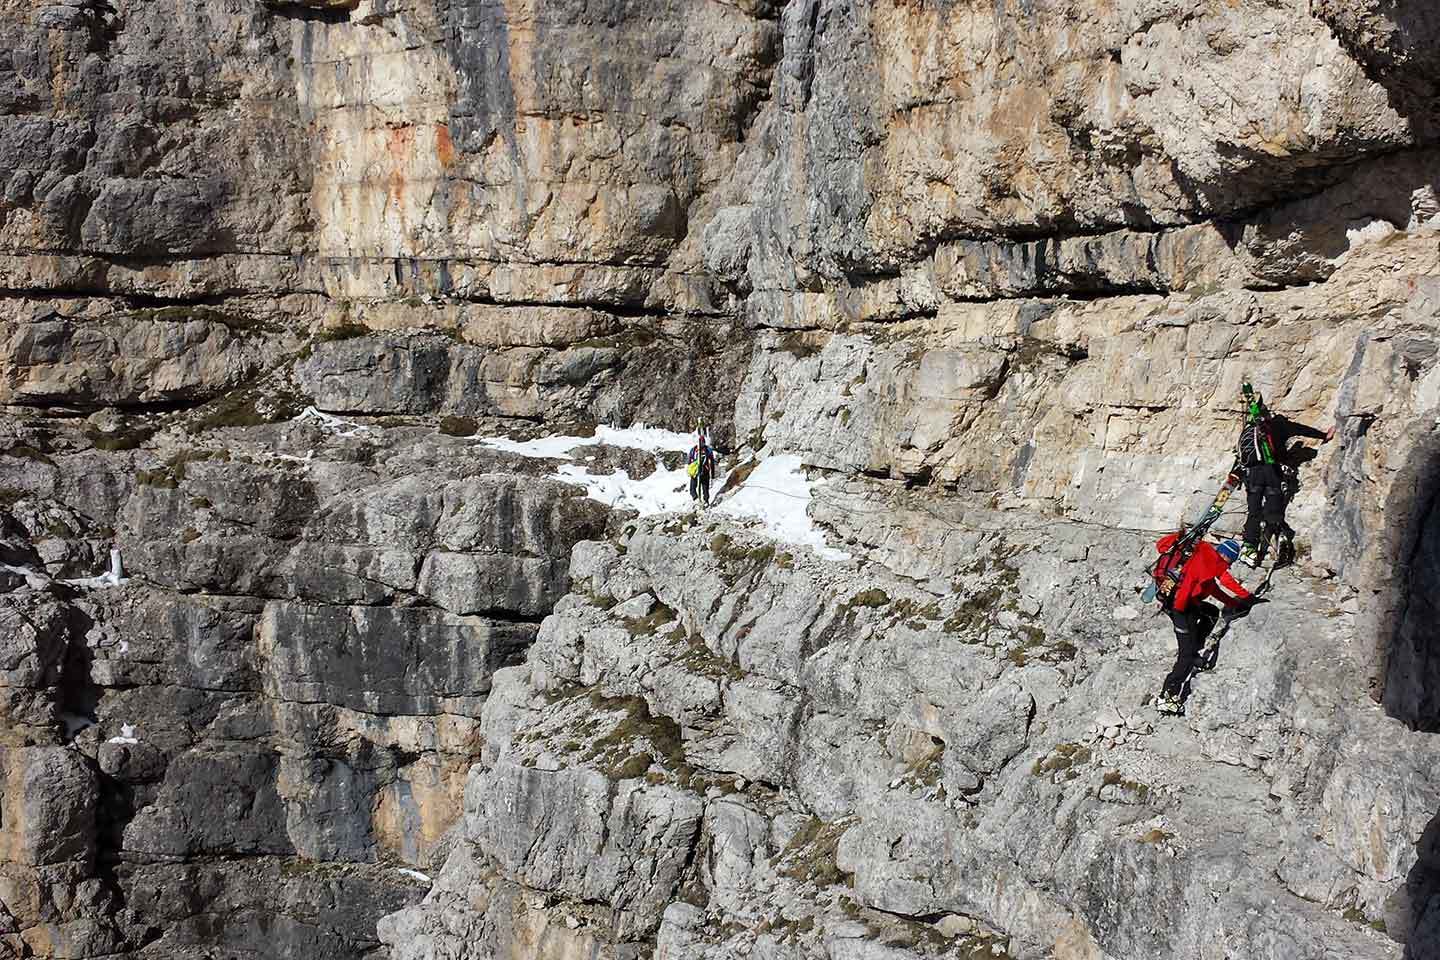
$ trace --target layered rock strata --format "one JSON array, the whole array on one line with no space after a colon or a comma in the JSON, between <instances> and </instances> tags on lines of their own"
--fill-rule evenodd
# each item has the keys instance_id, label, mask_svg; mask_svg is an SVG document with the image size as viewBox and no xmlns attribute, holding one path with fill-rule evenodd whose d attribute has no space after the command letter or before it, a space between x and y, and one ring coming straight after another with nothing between
<instances>
[{"instance_id":1,"label":"layered rock strata","mask_svg":"<svg viewBox=\"0 0 1440 960\"><path fill-rule=\"evenodd\" d=\"M590 2L41 3L0 3L0 499L0 766L0 942L18 956L382 957L1428 957L1440 935L1434 730L1440 729L1440 655L1434 635L1439 196L1436 113L1440 20L1420 0L1190 3ZM1338 432L1299 473L1300 564L1276 578L1271 603L1234 626L1183 720L1158 723L1143 702L1166 667L1172 640L1136 599L1152 535L1206 503L1229 465L1244 377L1282 413ZM851 559L828 560L719 518L632 518L553 478L556 463L497 451L479 441L647 422L685 429L708 421L739 479L752 459L795 454L827 481L809 511ZM593 469L649 473L653 455L592 446Z\"/></svg>"}]
</instances>

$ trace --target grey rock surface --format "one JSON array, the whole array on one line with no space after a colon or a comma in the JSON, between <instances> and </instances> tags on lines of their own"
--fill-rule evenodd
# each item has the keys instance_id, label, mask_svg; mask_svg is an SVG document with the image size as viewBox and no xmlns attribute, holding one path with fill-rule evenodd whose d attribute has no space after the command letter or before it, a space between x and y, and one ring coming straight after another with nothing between
<instances>
[{"instance_id":1,"label":"grey rock surface","mask_svg":"<svg viewBox=\"0 0 1440 960\"><path fill-rule=\"evenodd\" d=\"M1435 639L1440 321L1440 14L1425 0L959 3L742 0L347 0L174 4L0 1L0 955L93 958L912 960L919 958L1422 960L1440 953L1440 649ZM1180 719L1159 718L1149 701L1173 654L1168 626L1138 599L1155 537L1208 503L1232 459L1240 381L1250 378L1277 411L1336 434L1302 452L1291 511L1300 562L1275 576L1270 602L1234 624ZM641 516L560 476L661 477L679 455L589 442L547 458L485 444L638 425L690 432L701 419L724 452L727 485L830 537L823 555L730 512ZM809 473L810 498L748 480L778 462ZM1240 494L1216 529L1240 532Z\"/></svg>"}]
</instances>

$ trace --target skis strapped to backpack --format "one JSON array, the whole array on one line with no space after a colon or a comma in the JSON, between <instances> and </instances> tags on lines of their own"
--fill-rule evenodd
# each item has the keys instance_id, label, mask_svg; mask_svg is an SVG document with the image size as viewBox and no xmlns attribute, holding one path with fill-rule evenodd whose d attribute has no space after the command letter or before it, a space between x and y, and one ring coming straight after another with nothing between
<instances>
[{"instance_id":1,"label":"skis strapped to backpack","mask_svg":"<svg viewBox=\"0 0 1440 960\"><path fill-rule=\"evenodd\" d=\"M1231 494L1240 482L1240 465L1238 461L1232 468L1210 506L1200 518L1176 539L1175 543L1161 556L1151 568L1151 581L1142 595L1142 602L1159 601L1164 609L1170 609L1184 569L1196 546L1223 513L1223 509Z\"/></svg>"}]
</instances>

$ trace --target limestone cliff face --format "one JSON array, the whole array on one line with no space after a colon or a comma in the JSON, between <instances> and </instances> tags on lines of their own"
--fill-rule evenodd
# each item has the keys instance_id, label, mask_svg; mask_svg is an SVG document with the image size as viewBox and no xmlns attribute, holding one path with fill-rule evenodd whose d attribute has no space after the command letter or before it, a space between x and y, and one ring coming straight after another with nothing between
<instances>
[{"instance_id":1,"label":"limestone cliff face","mask_svg":"<svg viewBox=\"0 0 1440 960\"><path fill-rule=\"evenodd\" d=\"M1425 0L1003 0L991 3L884 0L365 0L0 3L0 910L3 951L53 957L730 958L1402 958L1440 956L1440 652L1433 627L1440 573L1440 17ZM1145 705L1174 651L1167 627L1137 597L1154 534L1207 504L1230 463L1244 378L1281 413L1337 432L1299 472L1299 564L1275 575L1270 603L1235 624L1181 719L1159 721ZM479 438L589 434L597 424L690 427L703 417L740 481L752 461L793 455L825 481L808 510L847 559L780 542L723 515L640 517L558 478L557 464ZM594 471L658 477L671 461L598 439L570 454Z\"/></svg>"}]
</instances>

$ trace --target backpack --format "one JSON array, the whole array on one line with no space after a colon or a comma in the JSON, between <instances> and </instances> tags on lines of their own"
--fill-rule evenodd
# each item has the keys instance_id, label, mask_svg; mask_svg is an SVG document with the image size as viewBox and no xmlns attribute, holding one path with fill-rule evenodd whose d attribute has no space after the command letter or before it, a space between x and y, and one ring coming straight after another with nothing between
<instances>
[{"instance_id":1,"label":"backpack","mask_svg":"<svg viewBox=\"0 0 1440 960\"><path fill-rule=\"evenodd\" d=\"M1273 437L1271 433L1270 414L1261 397L1253 391L1251 384L1247 381L1241 385L1246 409L1246 426L1242 429L1237 446L1237 459L1243 471L1247 471L1257 463L1275 464Z\"/></svg>"},{"instance_id":2,"label":"backpack","mask_svg":"<svg viewBox=\"0 0 1440 960\"><path fill-rule=\"evenodd\" d=\"M1268 430L1262 422L1252 422L1243 427L1237 446L1237 458L1243 470L1247 471L1258 463L1275 463Z\"/></svg>"},{"instance_id":3,"label":"backpack","mask_svg":"<svg viewBox=\"0 0 1440 960\"><path fill-rule=\"evenodd\" d=\"M1184 568L1193 553L1194 540L1187 542L1181 539L1162 555L1151 570L1155 586L1155 597L1166 611L1172 609L1175 596L1182 579Z\"/></svg>"}]
</instances>

